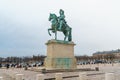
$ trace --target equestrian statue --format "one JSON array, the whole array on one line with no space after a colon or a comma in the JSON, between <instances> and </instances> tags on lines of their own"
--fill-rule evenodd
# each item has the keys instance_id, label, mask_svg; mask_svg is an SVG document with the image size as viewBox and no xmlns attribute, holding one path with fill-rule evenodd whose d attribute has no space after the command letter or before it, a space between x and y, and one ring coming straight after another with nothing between
<instances>
[{"instance_id":1,"label":"equestrian statue","mask_svg":"<svg viewBox=\"0 0 120 80\"><path fill-rule=\"evenodd\" d=\"M65 37L64 36L64 41L72 41L72 37L71 32L72 32L72 28L68 26L67 22L65 21L65 17L64 12L61 8L59 12L60 16L59 17L55 16L57 15L55 14L50 13L49 17L49 21L51 21L52 25L51 23L51 28L48 29L48 34L51 36L50 30L51 31L54 33L55 33L55 40L57 40L57 31L63 32L63 33ZM65 39L69 38L68 39L68 40Z\"/></svg>"}]
</instances>

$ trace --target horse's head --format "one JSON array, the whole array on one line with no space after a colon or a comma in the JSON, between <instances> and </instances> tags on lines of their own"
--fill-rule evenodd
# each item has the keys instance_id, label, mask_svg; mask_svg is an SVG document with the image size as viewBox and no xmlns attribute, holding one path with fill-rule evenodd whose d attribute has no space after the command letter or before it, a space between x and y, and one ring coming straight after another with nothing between
<instances>
[{"instance_id":1,"label":"horse's head","mask_svg":"<svg viewBox=\"0 0 120 80\"><path fill-rule=\"evenodd\" d=\"M49 20L50 22L52 19L57 20L57 16L54 14L50 13Z\"/></svg>"},{"instance_id":2,"label":"horse's head","mask_svg":"<svg viewBox=\"0 0 120 80\"><path fill-rule=\"evenodd\" d=\"M49 19L47 20L51 21L52 18L52 14L50 12Z\"/></svg>"}]
</instances>

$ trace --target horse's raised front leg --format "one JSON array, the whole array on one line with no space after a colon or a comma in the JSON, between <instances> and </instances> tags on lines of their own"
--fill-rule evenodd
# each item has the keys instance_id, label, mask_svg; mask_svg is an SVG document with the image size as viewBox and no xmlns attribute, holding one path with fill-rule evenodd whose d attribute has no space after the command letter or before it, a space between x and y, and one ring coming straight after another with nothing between
<instances>
[{"instance_id":1,"label":"horse's raised front leg","mask_svg":"<svg viewBox=\"0 0 120 80\"><path fill-rule=\"evenodd\" d=\"M49 28L48 31L48 33L51 37L50 30L51 30L53 29Z\"/></svg>"}]
</instances>

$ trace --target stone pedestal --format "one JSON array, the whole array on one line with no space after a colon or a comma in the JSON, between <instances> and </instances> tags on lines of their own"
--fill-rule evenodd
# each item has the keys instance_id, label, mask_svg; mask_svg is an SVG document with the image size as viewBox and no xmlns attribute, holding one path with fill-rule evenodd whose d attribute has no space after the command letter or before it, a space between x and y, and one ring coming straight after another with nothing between
<instances>
[{"instance_id":1,"label":"stone pedestal","mask_svg":"<svg viewBox=\"0 0 120 80\"><path fill-rule=\"evenodd\" d=\"M47 47L47 56L45 60L45 65L46 69L76 69L76 60L74 56L74 45L76 45L72 42L63 41L57 40L50 40L46 43Z\"/></svg>"}]
</instances>

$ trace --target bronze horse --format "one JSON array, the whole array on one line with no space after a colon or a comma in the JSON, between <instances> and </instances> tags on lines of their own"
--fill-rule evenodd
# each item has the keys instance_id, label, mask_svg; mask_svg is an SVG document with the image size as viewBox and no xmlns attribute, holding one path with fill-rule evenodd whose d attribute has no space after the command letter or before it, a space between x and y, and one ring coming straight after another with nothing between
<instances>
[{"instance_id":1,"label":"bronze horse","mask_svg":"<svg viewBox=\"0 0 120 80\"><path fill-rule=\"evenodd\" d=\"M58 18L55 14L50 14L49 18L49 22L50 20L52 24L51 26L52 27L48 29L48 33L51 37L50 31L53 31L51 32L55 33L55 40L57 40L57 31L63 32L63 33L65 37L64 36L64 40L65 42L67 37L69 39L66 41L72 41L72 37L71 32L72 32L72 28L70 28L67 24L63 24L62 27L62 29L60 30L58 29L59 25Z\"/></svg>"}]
</instances>

